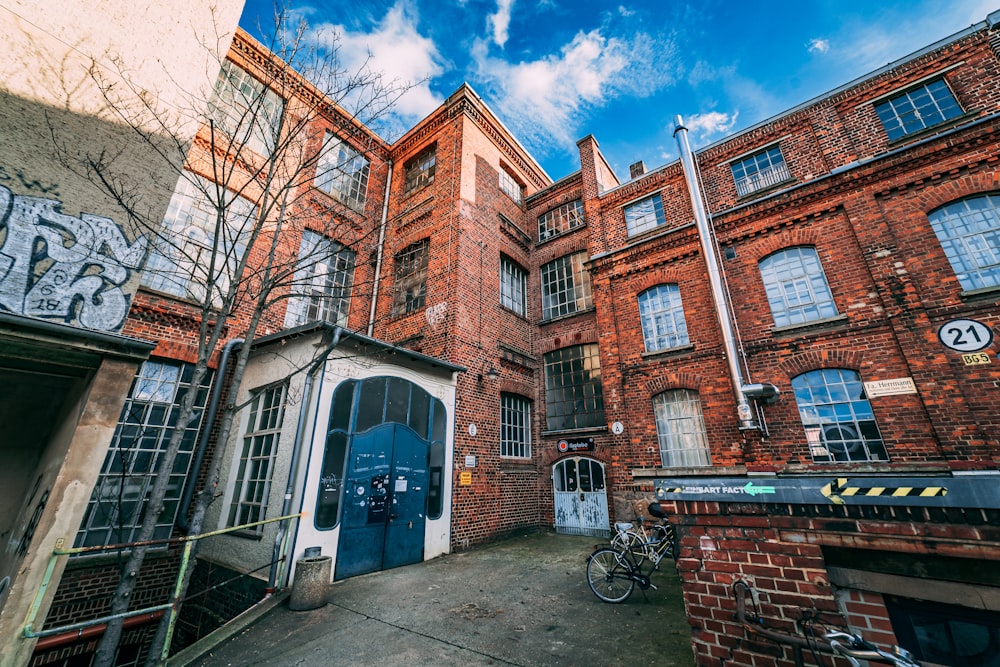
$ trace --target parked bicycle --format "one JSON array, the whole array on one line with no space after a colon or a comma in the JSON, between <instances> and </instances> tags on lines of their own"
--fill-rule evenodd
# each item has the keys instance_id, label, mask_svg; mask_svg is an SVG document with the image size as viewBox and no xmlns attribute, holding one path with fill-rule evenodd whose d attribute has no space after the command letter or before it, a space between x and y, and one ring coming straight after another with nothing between
<instances>
[{"instance_id":1,"label":"parked bicycle","mask_svg":"<svg viewBox=\"0 0 1000 667\"><path fill-rule=\"evenodd\" d=\"M662 513L658 502L653 502L648 505L647 509L650 515L659 520L647 529L648 520L636 512L636 522L618 522L614 524L615 530L611 542L611 547L615 549L627 549L633 552L639 562L646 558L651 558L653 553L666 540L669 550L668 555L674 558L674 533L672 525L668 521L666 515Z\"/></svg>"},{"instance_id":2,"label":"parked bicycle","mask_svg":"<svg viewBox=\"0 0 1000 667\"><path fill-rule=\"evenodd\" d=\"M853 667L860 667L860 660L892 665L896 667L921 667L910 652L898 646L893 647L892 651L885 651L868 642L860 636L837 629L832 629L824 623L819 623L812 617L803 618L798 624L803 634L794 634L775 628L767 627L756 608L756 603L752 613L747 613L747 599L753 601L752 589L745 581L736 581L733 586L737 605L737 620L749 634L760 636L793 647L796 653L796 664L803 664L802 653L807 650L812 653L817 664L822 664L818 652L831 653L845 657Z\"/></svg>"},{"instance_id":3,"label":"parked bicycle","mask_svg":"<svg viewBox=\"0 0 1000 667\"><path fill-rule=\"evenodd\" d=\"M652 503L649 508L651 514L661 519L661 523L650 533L629 533L632 524L619 524L630 527L619 530L617 536L621 538L610 547L597 548L588 558L587 567L588 584L596 596L604 602L613 603L622 603L632 594L637 584L642 591L657 587L650 580L652 573L657 570L662 559L667 556L675 557L673 529L660 511L658 504Z\"/></svg>"}]
</instances>

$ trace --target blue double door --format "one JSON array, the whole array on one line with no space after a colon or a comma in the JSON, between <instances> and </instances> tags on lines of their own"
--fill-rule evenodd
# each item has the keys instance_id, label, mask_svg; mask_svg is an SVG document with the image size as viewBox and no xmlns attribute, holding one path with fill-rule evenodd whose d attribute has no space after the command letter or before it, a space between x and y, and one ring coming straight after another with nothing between
<instances>
[{"instance_id":1,"label":"blue double door","mask_svg":"<svg viewBox=\"0 0 1000 667\"><path fill-rule=\"evenodd\" d=\"M428 485L429 481L428 442L419 436L407 425L396 423L384 423L363 433L352 435L346 469L341 527L334 579L341 579L366 573L423 561Z\"/></svg>"}]
</instances>

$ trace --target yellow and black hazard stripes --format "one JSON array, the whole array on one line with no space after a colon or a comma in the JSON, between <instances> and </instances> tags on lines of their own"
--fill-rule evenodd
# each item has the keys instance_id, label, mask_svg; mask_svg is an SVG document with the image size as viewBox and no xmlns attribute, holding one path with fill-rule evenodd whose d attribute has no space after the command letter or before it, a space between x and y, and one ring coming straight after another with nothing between
<instances>
[{"instance_id":1,"label":"yellow and black hazard stripes","mask_svg":"<svg viewBox=\"0 0 1000 667\"><path fill-rule=\"evenodd\" d=\"M906 498L919 497L923 498L944 497L947 493L947 488L943 486L863 486L850 484L848 478L838 478L821 488L821 494L836 504L845 504L844 498Z\"/></svg>"}]
</instances>

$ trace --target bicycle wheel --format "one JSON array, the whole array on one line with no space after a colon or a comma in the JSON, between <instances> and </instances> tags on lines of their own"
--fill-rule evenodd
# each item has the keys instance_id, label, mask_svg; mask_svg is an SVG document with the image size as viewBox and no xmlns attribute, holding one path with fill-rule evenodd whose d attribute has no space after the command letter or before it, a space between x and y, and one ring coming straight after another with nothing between
<instances>
[{"instance_id":1,"label":"bicycle wheel","mask_svg":"<svg viewBox=\"0 0 1000 667\"><path fill-rule=\"evenodd\" d=\"M625 532L616 532L611 540L611 548L618 551L628 550L632 553L637 565L641 565L647 556L647 549L644 537L640 534L630 530Z\"/></svg>"},{"instance_id":2,"label":"bicycle wheel","mask_svg":"<svg viewBox=\"0 0 1000 667\"><path fill-rule=\"evenodd\" d=\"M608 548L602 548L593 553L588 559L587 568L588 583L591 589L598 598L605 602L612 603L620 603L626 600L634 590L635 582L629 577L629 565L624 559L621 552Z\"/></svg>"}]
</instances>

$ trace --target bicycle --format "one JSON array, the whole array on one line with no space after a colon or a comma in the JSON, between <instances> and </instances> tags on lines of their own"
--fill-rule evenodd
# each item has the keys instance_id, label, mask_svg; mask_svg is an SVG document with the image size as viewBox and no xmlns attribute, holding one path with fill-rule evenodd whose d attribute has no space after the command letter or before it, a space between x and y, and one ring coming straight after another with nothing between
<instances>
[{"instance_id":1,"label":"bicycle","mask_svg":"<svg viewBox=\"0 0 1000 667\"><path fill-rule=\"evenodd\" d=\"M638 529L635 528L636 524L629 522L618 522L614 524L615 531L611 541L611 548L631 550L639 562L646 558L650 558L659 545L665 540L669 541L670 549L669 555L673 556L674 534L672 525L667 521L667 516L660 511L659 503L653 502L648 505L649 514L661 521L652 526L648 533L646 529L647 520L643 516L636 513Z\"/></svg>"},{"instance_id":2,"label":"bicycle","mask_svg":"<svg viewBox=\"0 0 1000 667\"><path fill-rule=\"evenodd\" d=\"M669 524L663 523L669 529L655 532L654 537L643 542L638 549L606 547L598 548L587 559L587 576L590 589L602 601L610 603L622 603L632 594L637 584L644 591L650 588L657 589L650 579L653 572L657 570L662 559L667 556L675 557L673 532Z\"/></svg>"},{"instance_id":3,"label":"bicycle","mask_svg":"<svg viewBox=\"0 0 1000 667\"><path fill-rule=\"evenodd\" d=\"M816 618L810 616L801 620L799 624L802 634L794 634L766 626L763 619L757 611L755 602L753 615L747 613L746 602L749 596L752 601L751 588L745 581L737 581L733 585L737 606L736 620L748 633L759 636L793 647L796 653L796 664L802 664L802 651L807 650L811 652L816 660L817 664L821 664L817 652L831 653L845 657L853 667L860 667L859 659L902 667L922 667L910 652L896 645L891 652L883 650L868 642L858 635L835 629L831 630L826 624L816 622ZM824 625L822 633L817 632L817 628Z\"/></svg>"}]
</instances>

